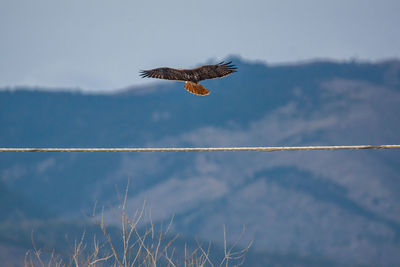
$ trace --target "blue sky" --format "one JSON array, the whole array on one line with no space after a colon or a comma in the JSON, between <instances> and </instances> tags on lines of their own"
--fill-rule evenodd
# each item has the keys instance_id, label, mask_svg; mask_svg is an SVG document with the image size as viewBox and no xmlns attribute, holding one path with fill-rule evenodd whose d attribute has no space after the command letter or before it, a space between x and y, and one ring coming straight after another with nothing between
<instances>
[{"instance_id":1,"label":"blue sky","mask_svg":"<svg viewBox=\"0 0 400 267\"><path fill-rule=\"evenodd\" d=\"M259 60L274 64L288 63L321 58L340 60L356 59L373 61L400 57L400 36L398 28L400 24L400 0L342 0L330 1L314 0L292 1L281 0L268 1L220 0L187 1L81 0L56 1L52 0L0 0L0 87L25 85L34 86L77 88L88 91L108 91L143 83L138 74L138 70L162 66L190 68L213 59L219 60L233 54L251 60Z\"/></svg>"}]
</instances>

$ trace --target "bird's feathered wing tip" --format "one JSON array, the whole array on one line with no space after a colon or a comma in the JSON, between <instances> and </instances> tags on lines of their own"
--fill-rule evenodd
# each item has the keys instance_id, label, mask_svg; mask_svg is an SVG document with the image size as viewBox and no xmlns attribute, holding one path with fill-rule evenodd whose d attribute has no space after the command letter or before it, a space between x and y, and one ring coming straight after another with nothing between
<instances>
[{"instance_id":1,"label":"bird's feathered wing tip","mask_svg":"<svg viewBox=\"0 0 400 267\"><path fill-rule=\"evenodd\" d=\"M140 77L145 78L150 77L149 72L145 70L140 70L139 73Z\"/></svg>"},{"instance_id":2,"label":"bird's feathered wing tip","mask_svg":"<svg viewBox=\"0 0 400 267\"><path fill-rule=\"evenodd\" d=\"M199 83L196 83L188 81L185 84L184 88L191 93L198 95L204 96L209 94L210 92L209 90L204 87L204 86Z\"/></svg>"},{"instance_id":3,"label":"bird's feathered wing tip","mask_svg":"<svg viewBox=\"0 0 400 267\"><path fill-rule=\"evenodd\" d=\"M226 62L223 61L219 63L216 65L222 66L228 68L226 69L233 72L237 72L237 68L236 65L232 64L232 61Z\"/></svg>"}]
</instances>

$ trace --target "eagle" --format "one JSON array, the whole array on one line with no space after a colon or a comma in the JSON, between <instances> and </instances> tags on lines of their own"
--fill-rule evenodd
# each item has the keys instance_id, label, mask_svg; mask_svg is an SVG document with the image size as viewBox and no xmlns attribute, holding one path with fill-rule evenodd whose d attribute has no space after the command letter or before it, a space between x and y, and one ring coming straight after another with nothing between
<instances>
[{"instance_id":1,"label":"eagle","mask_svg":"<svg viewBox=\"0 0 400 267\"><path fill-rule=\"evenodd\" d=\"M206 65L193 69L177 69L165 67L148 70L141 70L139 75L143 78L153 78L182 81L185 81L185 85L184 88L191 93L198 95L207 95L211 92L198 82L208 79L221 78L230 74L237 71L237 67L231 61L227 62L223 61L219 63L214 65Z\"/></svg>"}]
</instances>

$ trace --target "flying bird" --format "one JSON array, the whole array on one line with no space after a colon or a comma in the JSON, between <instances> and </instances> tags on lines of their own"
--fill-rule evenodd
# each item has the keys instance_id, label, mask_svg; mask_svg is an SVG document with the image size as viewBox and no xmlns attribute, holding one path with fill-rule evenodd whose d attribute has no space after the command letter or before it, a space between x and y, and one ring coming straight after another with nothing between
<instances>
[{"instance_id":1,"label":"flying bird","mask_svg":"<svg viewBox=\"0 0 400 267\"><path fill-rule=\"evenodd\" d=\"M221 78L230 74L236 71L237 67L230 61L226 63L223 61L219 63L214 65L206 65L193 69L177 69L165 67L148 70L144 70L140 71L140 76L143 78L154 78L172 80L185 81L185 89L190 92L197 95L207 95L211 92L198 82L208 79Z\"/></svg>"}]
</instances>

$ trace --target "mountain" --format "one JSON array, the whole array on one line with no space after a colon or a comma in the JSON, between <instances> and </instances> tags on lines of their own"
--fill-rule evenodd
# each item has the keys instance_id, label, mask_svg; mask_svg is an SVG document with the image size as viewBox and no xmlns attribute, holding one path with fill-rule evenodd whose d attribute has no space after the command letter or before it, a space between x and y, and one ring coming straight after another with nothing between
<instances>
[{"instance_id":1,"label":"mountain","mask_svg":"<svg viewBox=\"0 0 400 267\"><path fill-rule=\"evenodd\" d=\"M121 189L130 181L128 204L131 213L142 207L144 200L154 222L168 221L174 214L173 230L184 235L221 242L223 238L223 225L226 225L228 242L240 238L244 224L246 229L240 244L245 246L250 240L254 240L252 255L267 255L266 259L286 257L270 255L287 255L301 266L309 266L314 258L326 263L351 265L391 266L400 264L400 197L397 192L400 188L400 150L359 150L353 151L241 152L124 153L0 153L0 168L1 182L11 191L58 218L77 220L95 205L117 205L116 186ZM380 144L400 144L400 62L396 60L376 63L318 61L293 65L271 66L261 62L248 62L240 58L232 57L239 71L227 78L207 81L203 85L212 92L208 97L193 96L185 91L182 83L162 82L109 94L87 94L76 92L52 92L22 88L0 91L0 147L171 147L331 145ZM114 224L113 213L105 213L107 223Z\"/></svg>"}]
</instances>

